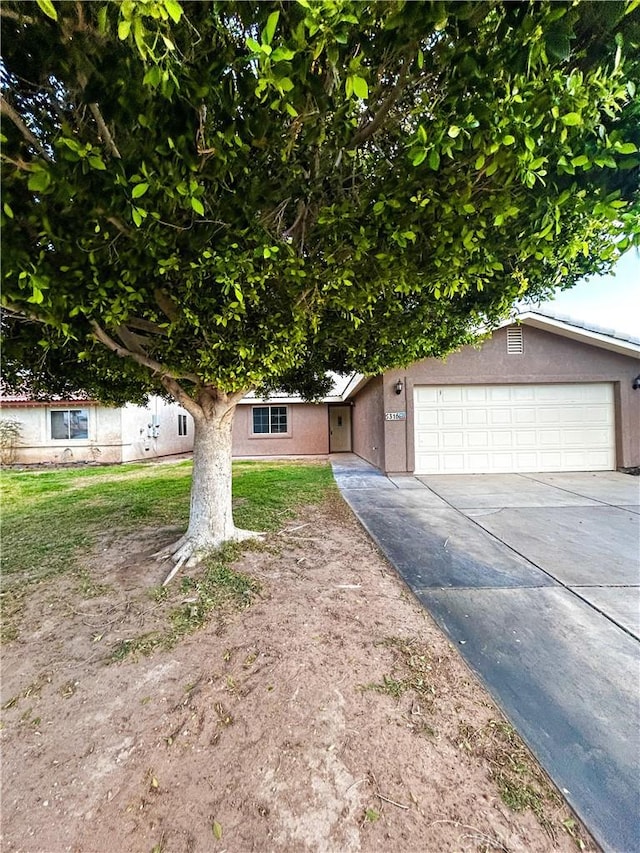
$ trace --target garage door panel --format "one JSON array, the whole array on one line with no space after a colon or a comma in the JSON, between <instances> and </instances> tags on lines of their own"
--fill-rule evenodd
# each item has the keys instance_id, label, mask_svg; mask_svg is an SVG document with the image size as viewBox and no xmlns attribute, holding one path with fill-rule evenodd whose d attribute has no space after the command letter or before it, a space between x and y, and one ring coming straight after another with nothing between
<instances>
[{"instance_id":1,"label":"garage door panel","mask_svg":"<svg viewBox=\"0 0 640 853\"><path fill-rule=\"evenodd\" d=\"M483 404L487 401L488 391L484 386L480 386L476 387L471 387L466 390L466 401L469 403L479 403Z\"/></svg>"},{"instance_id":2,"label":"garage door panel","mask_svg":"<svg viewBox=\"0 0 640 853\"><path fill-rule=\"evenodd\" d=\"M532 449L536 447L536 443L537 434L535 430L531 430L525 431L519 430L514 433L514 443L519 448L523 448Z\"/></svg>"},{"instance_id":3,"label":"garage door panel","mask_svg":"<svg viewBox=\"0 0 640 853\"><path fill-rule=\"evenodd\" d=\"M444 387L439 391L440 402L447 404L451 403L455 403L459 404L463 398L463 389L458 387Z\"/></svg>"},{"instance_id":4,"label":"garage door panel","mask_svg":"<svg viewBox=\"0 0 640 853\"><path fill-rule=\"evenodd\" d=\"M466 423L470 426L479 426L477 425L485 426L488 422L488 412L484 409L469 409L466 413Z\"/></svg>"},{"instance_id":5,"label":"garage door panel","mask_svg":"<svg viewBox=\"0 0 640 853\"><path fill-rule=\"evenodd\" d=\"M451 409L442 411L440 421L443 426L448 427L460 427L464 422L464 414L462 409Z\"/></svg>"},{"instance_id":6,"label":"garage door panel","mask_svg":"<svg viewBox=\"0 0 640 853\"><path fill-rule=\"evenodd\" d=\"M558 430L552 430L546 429L537 431L537 442L542 447L560 447L562 440L562 433Z\"/></svg>"},{"instance_id":7,"label":"garage door panel","mask_svg":"<svg viewBox=\"0 0 640 853\"><path fill-rule=\"evenodd\" d=\"M608 470L606 468L608 456L605 452L601 451L599 452L593 451L588 454L588 470Z\"/></svg>"},{"instance_id":8,"label":"garage door panel","mask_svg":"<svg viewBox=\"0 0 640 853\"><path fill-rule=\"evenodd\" d=\"M599 406L587 406L585 410L585 416L588 423L601 423L610 425L610 413L607 407Z\"/></svg>"},{"instance_id":9,"label":"garage door panel","mask_svg":"<svg viewBox=\"0 0 640 853\"><path fill-rule=\"evenodd\" d=\"M430 451L439 449L439 433L435 432L428 432L424 431L419 433L416 438L416 447L422 451Z\"/></svg>"},{"instance_id":10,"label":"garage door panel","mask_svg":"<svg viewBox=\"0 0 640 853\"><path fill-rule=\"evenodd\" d=\"M537 423L537 410L532 407L528 406L521 408L516 408L513 413L515 424L526 424L528 425Z\"/></svg>"},{"instance_id":11,"label":"garage door panel","mask_svg":"<svg viewBox=\"0 0 640 853\"><path fill-rule=\"evenodd\" d=\"M537 451L531 451L527 453L519 453L517 456L517 462L520 470L531 471L536 466L538 459ZM504 473L510 473L509 471Z\"/></svg>"},{"instance_id":12,"label":"garage door panel","mask_svg":"<svg viewBox=\"0 0 640 853\"><path fill-rule=\"evenodd\" d=\"M478 473L532 471L609 470L615 467L613 387L610 383L489 386L417 386L414 390L416 473Z\"/></svg>"},{"instance_id":13,"label":"garage door panel","mask_svg":"<svg viewBox=\"0 0 640 853\"><path fill-rule=\"evenodd\" d=\"M457 473L463 470L465 456L461 454L456 454L446 453L441 456L444 462L444 471L448 473Z\"/></svg>"},{"instance_id":14,"label":"garage door panel","mask_svg":"<svg viewBox=\"0 0 640 853\"><path fill-rule=\"evenodd\" d=\"M420 427L428 427L437 426L439 418L437 409L433 408L431 409L422 409L416 410L416 424Z\"/></svg>"},{"instance_id":15,"label":"garage door panel","mask_svg":"<svg viewBox=\"0 0 640 853\"><path fill-rule=\"evenodd\" d=\"M513 390L511 396L512 400L532 402L535 398L535 390L530 386L513 386Z\"/></svg>"},{"instance_id":16,"label":"garage door panel","mask_svg":"<svg viewBox=\"0 0 640 853\"><path fill-rule=\"evenodd\" d=\"M498 426L507 424L508 426L512 421L512 410L500 407L502 408L493 408L489 410L489 419L491 424Z\"/></svg>"},{"instance_id":17,"label":"garage door panel","mask_svg":"<svg viewBox=\"0 0 640 853\"><path fill-rule=\"evenodd\" d=\"M492 402L500 402L509 401L511 397L508 386L488 386L488 399Z\"/></svg>"},{"instance_id":18,"label":"garage door panel","mask_svg":"<svg viewBox=\"0 0 640 853\"><path fill-rule=\"evenodd\" d=\"M498 449L510 448L514 442L514 437L511 432L501 431L496 431L491 434L491 446Z\"/></svg>"},{"instance_id":19,"label":"garage door panel","mask_svg":"<svg viewBox=\"0 0 640 853\"><path fill-rule=\"evenodd\" d=\"M542 466L540 470L543 471L556 471L561 470L561 466L563 461L563 454L559 451L552 452L546 451L542 451L539 455L539 459Z\"/></svg>"},{"instance_id":20,"label":"garage door panel","mask_svg":"<svg viewBox=\"0 0 640 853\"><path fill-rule=\"evenodd\" d=\"M571 407L571 412L556 406L552 406L547 408L539 408L537 416L538 423L543 424L560 424L577 418L575 407Z\"/></svg>"},{"instance_id":21,"label":"garage door panel","mask_svg":"<svg viewBox=\"0 0 640 853\"><path fill-rule=\"evenodd\" d=\"M442 436L441 446L444 450L459 449L464 448L464 434L457 432L450 432Z\"/></svg>"},{"instance_id":22,"label":"garage door panel","mask_svg":"<svg viewBox=\"0 0 640 853\"><path fill-rule=\"evenodd\" d=\"M490 435L487 431L483 432L474 431L467 434L467 446L472 449L488 449L490 446Z\"/></svg>"},{"instance_id":23,"label":"garage door panel","mask_svg":"<svg viewBox=\"0 0 640 853\"><path fill-rule=\"evenodd\" d=\"M419 405L423 403L428 404L435 404L438 400L438 389L434 387L426 387L422 386L415 389L415 396L416 404Z\"/></svg>"}]
</instances>

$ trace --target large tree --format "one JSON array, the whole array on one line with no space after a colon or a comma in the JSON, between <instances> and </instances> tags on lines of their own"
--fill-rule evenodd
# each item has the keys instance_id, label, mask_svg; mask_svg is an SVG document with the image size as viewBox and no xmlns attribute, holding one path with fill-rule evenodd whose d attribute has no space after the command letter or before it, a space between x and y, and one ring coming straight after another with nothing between
<instances>
[{"instance_id":1,"label":"large tree","mask_svg":"<svg viewBox=\"0 0 640 853\"><path fill-rule=\"evenodd\" d=\"M176 398L196 420L191 521L173 556L179 562L245 533L234 528L231 507L231 428L236 404L249 389L288 388L313 396L327 370L374 372L460 347L479 326L497 322L518 298L544 296L589 272L606 270L638 236L638 2L354 2L350 0L180 3L175 0L126 0L115 2L2 3L3 277L5 381L51 392L80 387L105 400L136 399L155 388Z\"/></svg>"}]
</instances>

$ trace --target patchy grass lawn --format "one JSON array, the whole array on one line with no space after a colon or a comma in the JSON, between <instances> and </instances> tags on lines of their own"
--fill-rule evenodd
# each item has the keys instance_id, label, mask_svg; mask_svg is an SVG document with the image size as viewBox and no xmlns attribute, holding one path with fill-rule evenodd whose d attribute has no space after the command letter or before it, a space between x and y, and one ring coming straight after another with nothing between
<instances>
[{"instance_id":1,"label":"patchy grass lawn","mask_svg":"<svg viewBox=\"0 0 640 853\"><path fill-rule=\"evenodd\" d=\"M102 468L2 472L3 647L1 693L2 791L2 850L8 853L196 853L219 850L265 853L372 853L379 850L568 853L597 849L505 719L422 607L412 598L340 498L327 464L241 461L234 466L234 512L239 526L270 531L263 541L225 547L162 588L168 566L152 557L187 524L191 468L189 463L130 465Z\"/></svg>"},{"instance_id":2,"label":"patchy grass lawn","mask_svg":"<svg viewBox=\"0 0 640 853\"><path fill-rule=\"evenodd\" d=\"M3 581L2 600L3 606L2 637L15 638L19 616L24 600L46 579L66 573L74 574L87 596L102 592L102 583L88 580L83 557L93 549L106 530L113 536L124 535L140 527L184 530L188 522L192 463L187 461L173 464L128 464L116 466L46 470L0 470L0 495L2 502L2 539L1 566ZM299 505L319 503L335 486L329 465L239 461L234 463L234 516L239 527L270 532L282 525ZM206 563L208 575L197 588L213 607L212 591L218 577L220 587L231 586L229 573L225 571L242 550L231 546ZM192 620L196 627L204 621L202 609Z\"/></svg>"}]
</instances>

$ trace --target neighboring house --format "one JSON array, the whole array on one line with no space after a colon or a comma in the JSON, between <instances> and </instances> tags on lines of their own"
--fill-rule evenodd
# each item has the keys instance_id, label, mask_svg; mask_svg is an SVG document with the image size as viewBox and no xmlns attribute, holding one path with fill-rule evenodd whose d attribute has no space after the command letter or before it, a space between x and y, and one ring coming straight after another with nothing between
<instances>
[{"instance_id":1,"label":"neighboring house","mask_svg":"<svg viewBox=\"0 0 640 853\"><path fill-rule=\"evenodd\" d=\"M237 407L233 435L234 456L318 455L351 451L387 473L414 474L610 470L640 467L640 342L534 311L519 314L518 323L509 322L475 346L468 346L442 360L430 359L372 378L335 376L333 392L318 403L304 403L299 397L275 396L265 401L250 394ZM16 462L127 461L189 451L193 442L193 420L178 406L155 398L148 409L132 406L112 410L89 401L40 404L4 399L2 415L22 419L24 427Z\"/></svg>"},{"instance_id":2,"label":"neighboring house","mask_svg":"<svg viewBox=\"0 0 640 853\"><path fill-rule=\"evenodd\" d=\"M33 401L27 395L3 395L0 399L0 418L17 421L20 425L20 436L13 455L15 464L90 462L115 463L152 458L190 451L193 446L193 423L191 417L180 406L157 397L152 397L147 407L128 405L121 407L109 407L81 396L65 400L46 402Z\"/></svg>"}]
</instances>

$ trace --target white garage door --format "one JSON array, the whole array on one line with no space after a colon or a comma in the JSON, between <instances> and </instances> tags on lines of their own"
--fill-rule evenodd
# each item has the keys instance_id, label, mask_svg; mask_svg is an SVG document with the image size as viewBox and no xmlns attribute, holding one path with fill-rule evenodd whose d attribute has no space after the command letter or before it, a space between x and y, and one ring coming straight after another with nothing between
<instances>
[{"instance_id":1,"label":"white garage door","mask_svg":"<svg viewBox=\"0 0 640 853\"><path fill-rule=\"evenodd\" d=\"M415 419L415 473L476 473L613 470L615 466L615 448L613 386L609 383L570 384L416 387L414 393Z\"/></svg>"}]
</instances>

